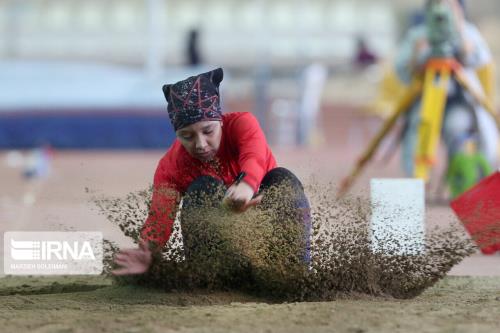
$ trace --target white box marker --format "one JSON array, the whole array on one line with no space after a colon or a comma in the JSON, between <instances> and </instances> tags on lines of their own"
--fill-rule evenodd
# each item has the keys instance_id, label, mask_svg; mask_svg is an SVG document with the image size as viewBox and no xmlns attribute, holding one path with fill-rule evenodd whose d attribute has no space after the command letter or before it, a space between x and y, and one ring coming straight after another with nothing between
<instances>
[{"instance_id":1,"label":"white box marker","mask_svg":"<svg viewBox=\"0 0 500 333\"><path fill-rule=\"evenodd\" d=\"M425 250L425 193L424 182L420 179L406 178L408 179L372 179L370 184L371 186L371 204L372 208L371 227L371 239L374 252L382 252L395 255L413 255L422 254Z\"/></svg>"}]
</instances>

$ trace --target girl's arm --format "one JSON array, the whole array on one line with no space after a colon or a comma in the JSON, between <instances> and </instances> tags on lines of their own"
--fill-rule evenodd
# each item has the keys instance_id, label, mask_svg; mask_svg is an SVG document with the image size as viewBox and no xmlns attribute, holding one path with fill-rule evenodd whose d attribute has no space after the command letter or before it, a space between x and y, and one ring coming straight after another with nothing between
<instances>
[{"instance_id":1,"label":"girl's arm","mask_svg":"<svg viewBox=\"0 0 500 333\"><path fill-rule=\"evenodd\" d=\"M159 250L164 247L171 235L177 209L179 202L179 193L173 180L166 171L169 167L165 159L162 159L159 164L155 173L153 187L152 199L148 217L141 232L142 239L150 243Z\"/></svg>"},{"instance_id":2,"label":"girl's arm","mask_svg":"<svg viewBox=\"0 0 500 333\"><path fill-rule=\"evenodd\" d=\"M239 156L238 160L241 171L247 173L243 179L244 183L245 182L256 192L267 170L268 158L272 158L265 136L257 119L250 113L245 113L237 119L236 119L233 125L233 131L232 135L236 140L239 151Z\"/></svg>"}]
</instances>

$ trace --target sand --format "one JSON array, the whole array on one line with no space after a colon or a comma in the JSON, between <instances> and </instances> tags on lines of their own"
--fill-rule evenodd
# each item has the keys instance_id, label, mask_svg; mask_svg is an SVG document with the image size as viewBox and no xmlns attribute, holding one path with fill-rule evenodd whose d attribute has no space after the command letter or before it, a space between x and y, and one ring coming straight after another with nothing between
<instances>
[{"instance_id":1,"label":"sand","mask_svg":"<svg viewBox=\"0 0 500 333\"><path fill-rule=\"evenodd\" d=\"M311 222L312 226L311 245L311 259L309 263L304 262L304 226L290 200L294 193L286 183L265 192L266 208L253 209L243 214L235 214L221 207L211 198L205 198L205 203L192 212L182 212L182 235L179 233L180 224L174 224L174 232L170 241L155 260L148 273L142 276L118 279L119 283L162 288L166 291L203 289L209 291L236 290L255 295L262 295L282 301L324 301L335 300L341 295L360 293L375 296L390 296L403 299L415 297L444 277L453 266L474 252L474 246L461 228L450 226L427 231L425 245L414 244L415 240L407 242L404 246L410 250L411 255L402 255L395 250L403 247L400 237L389 236L379 240L383 247L374 252L370 235L371 203L355 196L337 200L335 185L321 185L312 183L306 186L312 207ZM151 191L146 190L129 193L126 197L95 199L96 204L111 223L118 225L121 231L136 242L148 211ZM105 272L114 266L112 261L118 247L105 248ZM182 246L182 236L188 235L189 241ZM402 211L395 218L405 218ZM184 256L186 247L190 258Z\"/></svg>"},{"instance_id":2,"label":"sand","mask_svg":"<svg viewBox=\"0 0 500 333\"><path fill-rule=\"evenodd\" d=\"M0 331L5 332L215 332L427 332L496 332L500 330L500 278L482 278L448 277L412 300L398 300L391 298L360 295L328 302L310 302L274 304L268 300L239 293L222 292L210 293L163 292L159 290L109 285L112 281L101 277L41 278L9 277L0 279ZM51 289L56 284L65 291Z\"/></svg>"}]
</instances>

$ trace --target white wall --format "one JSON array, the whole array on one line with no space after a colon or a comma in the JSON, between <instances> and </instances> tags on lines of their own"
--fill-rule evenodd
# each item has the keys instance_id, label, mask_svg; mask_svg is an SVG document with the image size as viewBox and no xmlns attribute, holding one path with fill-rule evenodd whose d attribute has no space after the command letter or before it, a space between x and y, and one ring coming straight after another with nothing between
<instances>
[{"instance_id":1,"label":"white wall","mask_svg":"<svg viewBox=\"0 0 500 333\"><path fill-rule=\"evenodd\" d=\"M145 61L148 51L148 1L159 1L161 10L157 11L159 39L157 43L159 55L163 64L179 64L183 62L184 42L188 28L198 26L202 28L201 40L202 52L208 62L229 65L243 66L254 64L264 57L269 59L275 64L296 64L314 60L320 60L333 63L349 58L354 49L356 36L360 34L366 37L373 48L381 55L389 54L395 46L397 35L397 19L390 0L363 1L359 0L277 0L271 1L259 0L66 0L2 0L0 4L0 37L4 42L0 44L0 57L19 58L94 59L139 64Z\"/></svg>"}]
</instances>

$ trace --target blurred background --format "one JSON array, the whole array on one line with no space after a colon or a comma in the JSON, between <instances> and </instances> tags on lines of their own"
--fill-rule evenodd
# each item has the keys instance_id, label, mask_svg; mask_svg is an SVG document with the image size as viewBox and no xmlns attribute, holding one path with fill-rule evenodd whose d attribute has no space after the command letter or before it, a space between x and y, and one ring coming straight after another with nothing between
<instances>
[{"instance_id":1,"label":"blurred background","mask_svg":"<svg viewBox=\"0 0 500 333\"><path fill-rule=\"evenodd\" d=\"M258 117L280 164L293 170L307 181L311 176L322 182L336 182L345 176L393 106L390 89L396 83L387 78L394 64L394 56L404 34L410 26L422 22L423 0L88 0L0 0L0 231L29 230L102 230L107 238L129 244L116 228L99 215L91 200L96 196L122 196L131 191L143 189L151 183L157 163L174 138L161 88L164 83L170 83L222 66L226 74L221 86L224 112L252 112ZM467 2L467 17L477 25L490 48L496 63L500 62L500 14L500 1L475 0ZM375 160L355 186L354 193L366 193L369 177L402 177L398 157L383 163ZM447 206L428 209L430 223L449 223L453 218ZM472 263L454 271L458 274L488 266L478 258Z\"/></svg>"}]
</instances>

